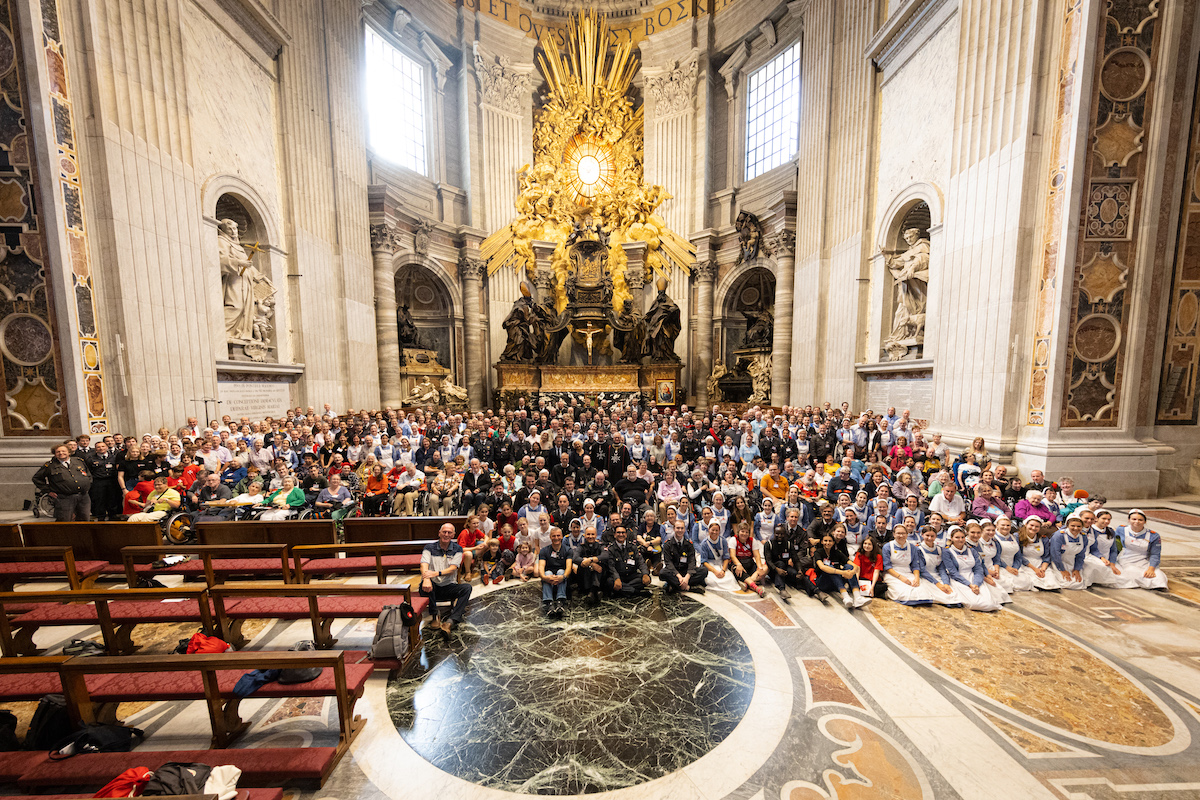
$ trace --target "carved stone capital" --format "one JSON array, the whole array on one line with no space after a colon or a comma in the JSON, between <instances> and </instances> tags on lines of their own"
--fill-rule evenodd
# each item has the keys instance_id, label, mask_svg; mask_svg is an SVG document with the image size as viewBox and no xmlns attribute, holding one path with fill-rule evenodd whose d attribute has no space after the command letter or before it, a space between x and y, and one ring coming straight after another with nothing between
<instances>
[{"instance_id":1,"label":"carved stone capital","mask_svg":"<svg viewBox=\"0 0 1200 800\"><path fill-rule=\"evenodd\" d=\"M485 272L488 262L484 259L462 256L458 262L459 273L463 280L471 280L476 281L481 280Z\"/></svg>"},{"instance_id":2,"label":"carved stone capital","mask_svg":"<svg viewBox=\"0 0 1200 800\"><path fill-rule=\"evenodd\" d=\"M515 68L503 55L493 59L485 58L477 45L474 54L474 65L482 103L507 112L520 111L529 100L532 92L532 82L529 72Z\"/></svg>"},{"instance_id":3,"label":"carved stone capital","mask_svg":"<svg viewBox=\"0 0 1200 800\"><path fill-rule=\"evenodd\" d=\"M683 63L676 62L672 68L660 75L648 77L646 81L647 94L655 103L655 115L661 117L666 117L691 109L698 71L698 60L694 57Z\"/></svg>"},{"instance_id":4,"label":"carved stone capital","mask_svg":"<svg viewBox=\"0 0 1200 800\"><path fill-rule=\"evenodd\" d=\"M764 236L764 244L769 255L776 258L794 256L796 247L796 233L789 229L783 229Z\"/></svg>"},{"instance_id":5,"label":"carved stone capital","mask_svg":"<svg viewBox=\"0 0 1200 800\"><path fill-rule=\"evenodd\" d=\"M641 264L627 266L625 273L625 279L627 287L632 291L639 291L643 289L645 282L645 267Z\"/></svg>"},{"instance_id":6,"label":"carved stone capital","mask_svg":"<svg viewBox=\"0 0 1200 800\"><path fill-rule=\"evenodd\" d=\"M692 273L697 282L706 283L714 283L718 270L718 265L716 261L711 260L707 261L699 262L693 266Z\"/></svg>"},{"instance_id":7,"label":"carved stone capital","mask_svg":"<svg viewBox=\"0 0 1200 800\"><path fill-rule=\"evenodd\" d=\"M538 268L534 275L534 282L539 291L539 296L544 296L553 289L555 276L552 270L544 268Z\"/></svg>"},{"instance_id":8,"label":"carved stone capital","mask_svg":"<svg viewBox=\"0 0 1200 800\"><path fill-rule=\"evenodd\" d=\"M395 252L396 244L396 229L391 224L374 224L370 226L371 246L372 251L378 251L390 254Z\"/></svg>"}]
</instances>

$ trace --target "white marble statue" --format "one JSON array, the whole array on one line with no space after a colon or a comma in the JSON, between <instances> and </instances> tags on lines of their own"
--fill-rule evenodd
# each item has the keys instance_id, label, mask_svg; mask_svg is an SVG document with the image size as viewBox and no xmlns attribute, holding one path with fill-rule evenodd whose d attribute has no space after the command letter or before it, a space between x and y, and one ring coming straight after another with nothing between
<instances>
[{"instance_id":1,"label":"white marble statue","mask_svg":"<svg viewBox=\"0 0 1200 800\"><path fill-rule=\"evenodd\" d=\"M464 408L468 405L468 395L464 388L457 386L448 377L443 380L441 386L441 392L444 403L449 407Z\"/></svg>"},{"instance_id":2,"label":"white marble statue","mask_svg":"<svg viewBox=\"0 0 1200 800\"><path fill-rule=\"evenodd\" d=\"M909 247L906 251L893 255L885 255L885 263L895 280L895 306L892 332L882 345L891 360L898 360L906 355L910 345L920 345L923 341L928 293L930 243L928 239L922 238L918 229L912 228L903 231L903 237Z\"/></svg>"},{"instance_id":3,"label":"white marble statue","mask_svg":"<svg viewBox=\"0 0 1200 800\"><path fill-rule=\"evenodd\" d=\"M228 341L237 344L266 341L266 335L271 329L271 320L274 313L273 288L269 280L252 263L246 250L239 241L239 229L237 223L229 218L218 223L218 241L225 323Z\"/></svg>"},{"instance_id":4,"label":"white marble statue","mask_svg":"<svg viewBox=\"0 0 1200 800\"><path fill-rule=\"evenodd\" d=\"M752 380L752 393L748 401L750 405L767 403L770 399L771 387L772 359L770 354L759 354L752 358L747 367L747 371Z\"/></svg>"},{"instance_id":5,"label":"white marble statue","mask_svg":"<svg viewBox=\"0 0 1200 800\"><path fill-rule=\"evenodd\" d=\"M707 380L707 389L708 401L710 406L715 403L721 402L722 398L722 393L718 381L728 373L722 359L719 358L714 361L712 370Z\"/></svg>"},{"instance_id":6,"label":"white marble statue","mask_svg":"<svg viewBox=\"0 0 1200 800\"><path fill-rule=\"evenodd\" d=\"M424 376L421 381L415 385L409 394L405 399L404 404L409 406L424 405L438 405L440 400L440 394L438 388L433 384L428 376Z\"/></svg>"}]
</instances>

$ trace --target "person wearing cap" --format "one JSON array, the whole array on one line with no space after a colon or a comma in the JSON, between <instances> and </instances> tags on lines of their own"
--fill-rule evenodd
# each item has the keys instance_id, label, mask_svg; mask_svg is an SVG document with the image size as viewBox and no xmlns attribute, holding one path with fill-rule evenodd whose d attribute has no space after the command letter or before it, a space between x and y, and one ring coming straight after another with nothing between
<instances>
[{"instance_id":1,"label":"person wearing cap","mask_svg":"<svg viewBox=\"0 0 1200 800\"><path fill-rule=\"evenodd\" d=\"M995 522L996 529L994 539L997 548L996 561L998 568L997 582L1003 590L1011 594L1016 591L1030 591L1034 588L1032 576L1023 572L1021 568L1026 564L1019 537L1014 529L1012 521L1006 516L999 516Z\"/></svg>"},{"instance_id":2,"label":"person wearing cap","mask_svg":"<svg viewBox=\"0 0 1200 800\"><path fill-rule=\"evenodd\" d=\"M1083 580L1082 570L1089 543L1082 518L1076 513L1066 519L1066 525L1051 536L1046 549L1050 560L1062 579L1062 588L1076 590L1087 588L1087 583Z\"/></svg>"},{"instance_id":3,"label":"person wearing cap","mask_svg":"<svg viewBox=\"0 0 1200 800\"><path fill-rule=\"evenodd\" d=\"M1090 585L1101 585L1116 588L1127 588L1125 584L1132 583L1123 572L1117 562L1119 558L1118 535L1110 525L1112 513L1102 509L1094 515L1094 521L1087 533L1090 542L1083 568L1084 579Z\"/></svg>"},{"instance_id":4,"label":"person wearing cap","mask_svg":"<svg viewBox=\"0 0 1200 800\"><path fill-rule=\"evenodd\" d=\"M950 607L960 607L962 603L949 577L945 563L944 547L938 544L938 532L929 525L921 530L922 543L917 547L921 558L920 572L922 583L934 603ZM955 526L950 529L950 533L959 528Z\"/></svg>"},{"instance_id":5,"label":"person wearing cap","mask_svg":"<svg viewBox=\"0 0 1200 800\"><path fill-rule=\"evenodd\" d=\"M1159 534L1145 527L1147 518L1144 512L1139 509L1134 509L1128 512L1129 525L1117 527L1117 533L1124 546L1118 558L1118 565L1129 581L1138 588L1151 589L1167 589L1167 577L1159 568L1161 556L1161 539Z\"/></svg>"},{"instance_id":6,"label":"person wearing cap","mask_svg":"<svg viewBox=\"0 0 1200 800\"><path fill-rule=\"evenodd\" d=\"M583 514L577 518L580 523L581 527L585 532L588 527L594 527L598 535L602 537L605 529L606 523L603 517L596 513L596 501L590 497L583 501Z\"/></svg>"},{"instance_id":7,"label":"person wearing cap","mask_svg":"<svg viewBox=\"0 0 1200 800\"><path fill-rule=\"evenodd\" d=\"M923 560L920 549L916 544L908 541L908 532L904 524L894 528L894 540L883 545L882 551L884 574L883 578L886 585L888 599L904 605L915 606L929 605L934 601L927 582L922 579Z\"/></svg>"}]
</instances>

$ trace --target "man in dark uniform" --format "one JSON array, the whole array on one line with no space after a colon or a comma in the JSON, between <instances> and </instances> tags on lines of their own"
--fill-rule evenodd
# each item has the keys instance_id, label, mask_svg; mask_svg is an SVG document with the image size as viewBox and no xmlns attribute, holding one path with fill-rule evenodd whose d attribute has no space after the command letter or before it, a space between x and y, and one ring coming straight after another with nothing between
<instances>
[{"instance_id":1,"label":"man in dark uniform","mask_svg":"<svg viewBox=\"0 0 1200 800\"><path fill-rule=\"evenodd\" d=\"M703 594L708 570L698 564L694 544L686 535L686 523L681 520L675 520L673 533L663 544L663 566L659 576L665 582L665 590L668 594L683 591Z\"/></svg>"},{"instance_id":2,"label":"man in dark uniform","mask_svg":"<svg viewBox=\"0 0 1200 800\"><path fill-rule=\"evenodd\" d=\"M777 588L779 588L779 579L803 591L811 597L816 597L824 602L824 595L816 586L810 571L814 569L811 554L810 533L800 526L800 511L796 508L788 508L786 524L777 528L773 538L768 561ZM764 544L764 559L768 558L767 548ZM776 569L783 569L783 574L778 573Z\"/></svg>"},{"instance_id":3,"label":"man in dark uniform","mask_svg":"<svg viewBox=\"0 0 1200 800\"><path fill-rule=\"evenodd\" d=\"M599 605L599 592L604 584L605 567L603 561L604 545L598 540L596 528L589 526L584 531L584 542L575 551L573 561L576 566L574 571L577 579L577 585L580 596L586 595L590 606Z\"/></svg>"},{"instance_id":4,"label":"man in dark uniform","mask_svg":"<svg viewBox=\"0 0 1200 800\"><path fill-rule=\"evenodd\" d=\"M685 431L683 442L681 443L680 452L683 456L685 463L695 465L699 458L703 453L703 446L695 437L693 429L689 428Z\"/></svg>"},{"instance_id":5,"label":"man in dark uniform","mask_svg":"<svg viewBox=\"0 0 1200 800\"><path fill-rule=\"evenodd\" d=\"M622 524L616 527L614 534L614 541L608 548L605 555L608 559L606 585L610 594L629 596L645 592L650 582L650 575L636 543L628 539L626 526Z\"/></svg>"},{"instance_id":6,"label":"man in dark uniform","mask_svg":"<svg viewBox=\"0 0 1200 800\"><path fill-rule=\"evenodd\" d=\"M32 480L38 490L49 493L54 500L55 520L60 522L79 521L90 521L91 498L89 493L92 483L91 474L82 459L71 457L68 446L60 444L52 449L53 458L36 472Z\"/></svg>"},{"instance_id":7,"label":"man in dark uniform","mask_svg":"<svg viewBox=\"0 0 1200 800\"><path fill-rule=\"evenodd\" d=\"M110 451L106 442L100 440L89 455L83 458L93 481L90 490L91 506L97 520L116 520L122 513L122 495L117 478L119 459Z\"/></svg>"},{"instance_id":8,"label":"man in dark uniform","mask_svg":"<svg viewBox=\"0 0 1200 800\"><path fill-rule=\"evenodd\" d=\"M834 518L834 508L832 504L826 503L820 506L820 512L818 517L809 527L807 533L810 540L810 545L814 546L820 543L823 536L827 533L832 534L833 530L837 523Z\"/></svg>"}]
</instances>

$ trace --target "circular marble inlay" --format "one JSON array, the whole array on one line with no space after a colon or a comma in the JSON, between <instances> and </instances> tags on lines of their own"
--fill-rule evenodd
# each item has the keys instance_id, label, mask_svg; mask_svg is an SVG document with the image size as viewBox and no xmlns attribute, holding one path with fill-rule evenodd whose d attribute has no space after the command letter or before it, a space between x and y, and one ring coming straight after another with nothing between
<instances>
[{"instance_id":1,"label":"circular marble inlay","mask_svg":"<svg viewBox=\"0 0 1200 800\"><path fill-rule=\"evenodd\" d=\"M708 606L677 596L602 604L594 610L573 602L562 620L549 620L540 609L540 587L532 584L489 593L472 603L468 626L461 627L449 646L439 642L388 684L388 711L405 743L435 767L465 780L499 790L536 794L582 794L618 789L655 780L695 762L720 744L741 721L754 693L755 676L749 647L731 624Z\"/></svg>"},{"instance_id":2,"label":"circular marble inlay","mask_svg":"<svg viewBox=\"0 0 1200 800\"><path fill-rule=\"evenodd\" d=\"M1178 300L1176 323L1178 335L1187 335L1191 333L1196 324L1200 310L1196 293L1192 292L1184 292Z\"/></svg>"},{"instance_id":3,"label":"circular marble inlay","mask_svg":"<svg viewBox=\"0 0 1200 800\"><path fill-rule=\"evenodd\" d=\"M47 324L41 318L28 314L11 314L0 326L0 346L11 360L24 366L36 366L50 357L53 345L53 336Z\"/></svg>"},{"instance_id":4,"label":"circular marble inlay","mask_svg":"<svg viewBox=\"0 0 1200 800\"><path fill-rule=\"evenodd\" d=\"M420 304L425 305L429 305L433 303L435 299L435 295L433 290L430 286L422 284L415 287L414 295Z\"/></svg>"},{"instance_id":5,"label":"circular marble inlay","mask_svg":"<svg viewBox=\"0 0 1200 800\"><path fill-rule=\"evenodd\" d=\"M1119 102L1127 102L1137 97L1145 90L1150 78L1150 64L1147 55L1141 50L1135 47L1122 47L1111 52L1107 57L1101 69L1100 79L1102 92L1110 99Z\"/></svg>"},{"instance_id":6,"label":"circular marble inlay","mask_svg":"<svg viewBox=\"0 0 1200 800\"><path fill-rule=\"evenodd\" d=\"M1094 314L1083 318L1077 325L1074 337L1076 353L1084 361L1095 363L1105 361L1115 353L1120 343L1120 333L1119 326L1113 318L1102 314Z\"/></svg>"}]
</instances>

